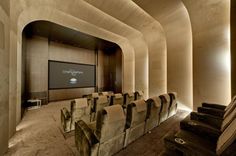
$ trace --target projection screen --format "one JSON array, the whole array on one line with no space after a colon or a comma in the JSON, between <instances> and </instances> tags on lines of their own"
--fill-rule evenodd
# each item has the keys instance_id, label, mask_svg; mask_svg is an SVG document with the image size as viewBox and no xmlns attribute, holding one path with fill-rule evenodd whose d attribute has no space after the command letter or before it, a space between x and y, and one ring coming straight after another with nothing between
<instances>
[{"instance_id":1,"label":"projection screen","mask_svg":"<svg viewBox=\"0 0 236 156\"><path fill-rule=\"evenodd\" d=\"M48 71L49 81L48 83L49 89L59 89L74 88L78 88L95 87L96 83L95 74L96 74L95 65L82 64L66 62L62 62L49 60L49 67Z\"/></svg>"}]
</instances>

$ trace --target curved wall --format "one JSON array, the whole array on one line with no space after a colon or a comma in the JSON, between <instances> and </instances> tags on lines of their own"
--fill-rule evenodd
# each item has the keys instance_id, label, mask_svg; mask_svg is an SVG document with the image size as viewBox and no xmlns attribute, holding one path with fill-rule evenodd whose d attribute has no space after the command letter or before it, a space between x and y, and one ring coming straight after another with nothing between
<instances>
[{"instance_id":1,"label":"curved wall","mask_svg":"<svg viewBox=\"0 0 236 156\"><path fill-rule=\"evenodd\" d=\"M8 143L8 135L9 127L8 123L9 117L9 101L8 97L9 89L9 42L9 2L5 0L4 1L0 1L0 74L1 72L0 81L0 113L0 128L1 126L0 135L0 155L4 155L2 154L7 150L8 146L7 141Z\"/></svg>"},{"instance_id":2,"label":"curved wall","mask_svg":"<svg viewBox=\"0 0 236 156\"><path fill-rule=\"evenodd\" d=\"M174 91L178 93L179 104L180 108L185 109L192 109L193 102L192 101L193 92L192 83L192 34L191 25L188 13L186 9L181 0L144 0L146 1L138 0L133 1L148 13L160 23L166 35L167 49L167 91L170 92Z\"/></svg>"},{"instance_id":3,"label":"curved wall","mask_svg":"<svg viewBox=\"0 0 236 156\"><path fill-rule=\"evenodd\" d=\"M193 75L194 109L196 110L198 106L200 106L202 102L206 101L215 103L219 103L227 105L230 101L231 97L230 68L230 0L207 0L209 1L201 0L183 0L184 3L188 11L190 16L193 34Z\"/></svg>"}]
</instances>

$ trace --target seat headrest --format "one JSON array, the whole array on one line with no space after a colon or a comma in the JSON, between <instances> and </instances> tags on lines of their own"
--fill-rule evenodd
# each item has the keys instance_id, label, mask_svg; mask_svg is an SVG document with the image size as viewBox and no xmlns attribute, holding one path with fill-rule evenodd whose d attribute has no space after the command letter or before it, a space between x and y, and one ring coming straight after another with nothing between
<instances>
[{"instance_id":1,"label":"seat headrest","mask_svg":"<svg viewBox=\"0 0 236 156\"><path fill-rule=\"evenodd\" d=\"M98 97L100 95L97 93L92 93L92 97L95 98L93 97Z\"/></svg>"},{"instance_id":2,"label":"seat headrest","mask_svg":"<svg viewBox=\"0 0 236 156\"><path fill-rule=\"evenodd\" d=\"M154 106L157 107L161 107L161 99L159 97L155 96L150 98L151 99L154 101Z\"/></svg>"},{"instance_id":3,"label":"seat headrest","mask_svg":"<svg viewBox=\"0 0 236 156\"><path fill-rule=\"evenodd\" d=\"M108 95L108 92L102 92L102 95Z\"/></svg>"},{"instance_id":4,"label":"seat headrest","mask_svg":"<svg viewBox=\"0 0 236 156\"><path fill-rule=\"evenodd\" d=\"M108 100L107 96L103 95L104 96L99 96L97 102L98 103L107 103L108 101Z\"/></svg>"},{"instance_id":5,"label":"seat headrest","mask_svg":"<svg viewBox=\"0 0 236 156\"><path fill-rule=\"evenodd\" d=\"M110 123L111 122L122 120L125 120L125 115L123 109L121 105L111 105L113 106L104 107L105 113L106 111L107 119Z\"/></svg>"},{"instance_id":6,"label":"seat headrest","mask_svg":"<svg viewBox=\"0 0 236 156\"><path fill-rule=\"evenodd\" d=\"M80 99L75 99L75 108L83 108L88 107L88 105L87 98L78 98Z\"/></svg>"},{"instance_id":7,"label":"seat headrest","mask_svg":"<svg viewBox=\"0 0 236 156\"><path fill-rule=\"evenodd\" d=\"M133 103L136 107L137 112L141 112L147 110L147 106L145 101L142 99L140 100L133 101Z\"/></svg>"},{"instance_id":8,"label":"seat headrest","mask_svg":"<svg viewBox=\"0 0 236 156\"><path fill-rule=\"evenodd\" d=\"M221 155L224 150L225 150L235 141L236 137L236 128L235 130L236 124L236 118L234 118L234 119L230 125L226 128L220 136L217 142L217 144L216 151L217 155Z\"/></svg>"},{"instance_id":9,"label":"seat headrest","mask_svg":"<svg viewBox=\"0 0 236 156\"><path fill-rule=\"evenodd\" d=\"M122 98L123 97L121 93L116 93L118 94L114 94L115 98Z\"/></svg>"},{"instance_id":10,"label":"seat headrest","mask_svg":"<svg viewBox=\"0 0 236 156\"><path fill-rule=\"evenodd\" d=\"M130 93L127 93L129 97L133 97L134 95L134 93L132 92L128 92Z\"/></svg>"}]
</instances>

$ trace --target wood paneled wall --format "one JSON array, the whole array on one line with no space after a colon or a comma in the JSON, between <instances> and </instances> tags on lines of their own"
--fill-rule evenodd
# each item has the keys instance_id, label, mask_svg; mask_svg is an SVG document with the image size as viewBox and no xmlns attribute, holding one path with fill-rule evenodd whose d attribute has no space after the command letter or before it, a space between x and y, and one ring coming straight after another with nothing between
<instances>
[{"instance_id":1,"label":"wood paneled wall","mask_svg":"<svg viewBox=\"0 0 236 156\"><path fill-rule=\"evenodd\" d=\"M97 87L98 91L108 90L112 90L116 92L121 92L122 88L121 85L122 85L121 81L122 77L121 72L121 50L111 49L107 51L98 50L98 51L80 48L55 42L50 41L46 38L37 36L32 36L34 37L26 38L26 43L25 53L26 55L25 60L26 58L25 74L23 68L22 72L25 76L25 91L27 96L24 98L28 99L34 97L45 96L49 98L42 102L47 104L47 101L53 101L69 99L80 97L85 94L88 94L97 91L95 87L87 88L59 89L55 90L48 90L48 60L52 60L68 62L80 63L96 65L97 69Z\"/></svg>"}]
</instances>

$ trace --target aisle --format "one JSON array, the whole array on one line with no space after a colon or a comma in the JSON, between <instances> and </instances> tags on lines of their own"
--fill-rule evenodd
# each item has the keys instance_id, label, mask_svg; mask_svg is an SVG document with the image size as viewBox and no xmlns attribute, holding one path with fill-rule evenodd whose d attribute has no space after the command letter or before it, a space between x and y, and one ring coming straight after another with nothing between
<instances>
[{"instance_id":1,"label":"aisle","mask_svg":"<svg viewBox=\"0 0 236 156\"><path fill-rule=\"evenodd\" d=\"M76 150L74 142L74 137L72 137L65 139L61 132L60 127L59 129L60 123L60 109L64 107L69 107L69 101L63 101L59 102L54 102L47 105L42 106L40 109L30 110L25 113L25 115L20 123L17 127L17 131L15 135L10 139L9 144L9 149L5 156L43 156L47 155L52 156L71 156L76 155Z\"/></svg>"}]
</instances>

